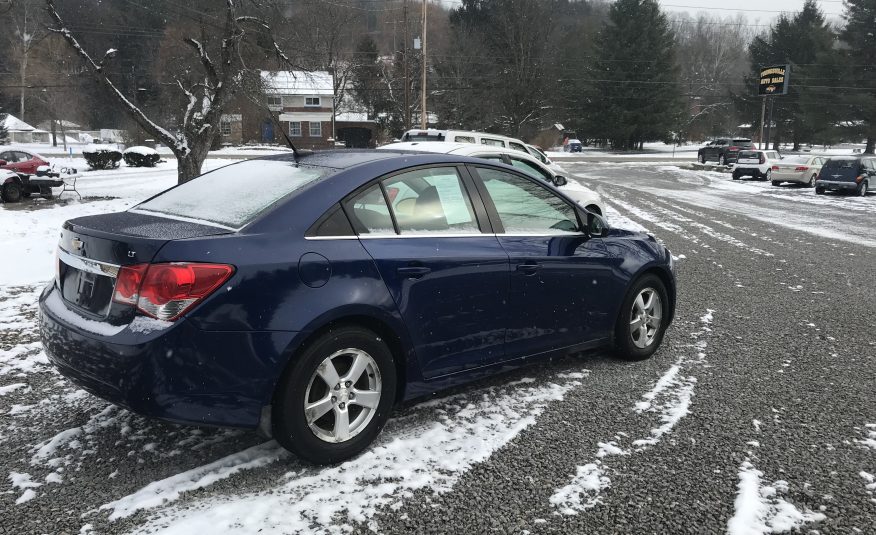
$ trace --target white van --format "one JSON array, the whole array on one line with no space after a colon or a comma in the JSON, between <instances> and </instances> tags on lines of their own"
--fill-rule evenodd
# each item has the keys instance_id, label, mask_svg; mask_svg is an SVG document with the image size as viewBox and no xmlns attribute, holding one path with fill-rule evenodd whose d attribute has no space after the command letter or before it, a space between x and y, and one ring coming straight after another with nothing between
<instances>
[{"instance_id":1,"label":"white van","mask_svg":"<svg viewBox=\"0 0 876 535\"><path fill-rule=\"evenodd\" d=\"M518 139L496 134L459 130L413 129L406 132L401 139L402 142L420 142L429 141L459 143L467 143L507 148L514 149L529 154L525 143Z\"/></svg>"}]
</instances>

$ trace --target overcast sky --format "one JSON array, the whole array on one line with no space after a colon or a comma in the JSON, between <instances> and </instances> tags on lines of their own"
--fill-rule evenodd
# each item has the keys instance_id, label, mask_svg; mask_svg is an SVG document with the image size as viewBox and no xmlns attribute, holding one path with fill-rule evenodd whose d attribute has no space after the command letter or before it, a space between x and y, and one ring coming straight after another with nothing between
<instances>
[{"instance_id":1,"label":"overcast sky","mask_svg":"<svg viewBox=\"0 0 876 535\"><path fill-rule=\"evenodd\" d=\"M686 12L695 15L700 12L704 12L714 16L734 16L739 12L743 12L750 20L758 19L765 21L773 19L781 12L795 12L801 10L805 0L667 0L659 0L666 11ZM843 11L842 0L819 0L818 2L823 12L831 18L838 18Z\"/></svg>"}]
</instances>

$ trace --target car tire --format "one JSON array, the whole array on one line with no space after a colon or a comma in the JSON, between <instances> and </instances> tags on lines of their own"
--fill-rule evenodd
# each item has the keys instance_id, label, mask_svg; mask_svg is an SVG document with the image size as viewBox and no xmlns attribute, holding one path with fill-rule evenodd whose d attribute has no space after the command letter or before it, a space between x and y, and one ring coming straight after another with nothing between
<instances>
[{"instance_id":1,"label":"car tire","mask_svg":"<svg viewBox=\"0 0 876 535\"><path fill-rule=\"evenodd\" d=\"M718 161L720 166L725 166L726 164L726 159L724 155L720 155Z\"/></svg>"},{"instance_id":2,"label":"car tire","mask_svg":"<svg viewBox=\"0 0 876 535\"><path fill-rule=\"evenodd\" d=\"M396 370L391 351L385 342L371 330L352 325L333 328L320 336L294 357L279 381L272 404L272 424L273 436L281 445L301 458L315 464L332 464L351 458L369 446L378 435L388 419L395 401L396 389ZM357 377L346 377L355 372L353 362L361 362ZM323 413L316 418L314 413L307 415L307 406ZM340 381L332 387L324 377ZM367 391L369 407L361 404ZM339 423L347 422L346 428Z\"/></svg>"},{"instance_id":3,"label":"car tire","mask_svg":"<svg viewBox=\"0 0 876 535\"><path fill-rule=\"evenodd\" d=\"M701 154L699 157L699 160L701 164L705 164L706 163L706 159L705 154Z\"/></svg>"},{"instance_id":4,"label":"car tire","mask_svg":"<svg viewBox=\"0 0 876 535\"><path fill-rule=\"evenodd\" d=\"M732 179L735 180L739 180L741 177L741 175L737 172L734 171L732 174Z\"/></svg>"},{"instance_id":5,"label":"car tire","mask_svg":"<svg viewBox=\"0 0 876 535\"><path fill-rule=\"evenodd\" d=\"M616 354L621 359L634 361L647 359L660 347L666 328L666 320L669 315L669 298L664 284L657 275L649 274L640 278L632 285L623 302L615 325L614 342ZM644 312L646 322L645 329L640 328ZM652 320L658 315L656 323ZM656 297L656 302L650 301ZM640 302L639 296L644 297Z\"/></svg>"},{"instance_id":6,"label":"car tire","mask_svg":"<svg viewBox=\"0 0 876 535\"><path fill-rule=\"evenodd\" d=\"M781 185L782 183L782 181L774 180L771 181L772 186L777 187Z\"/></svg>"},{"instance_id":7,"label":"car tire","mask_svg":"<svg viewBox=\"0 0 876 535\"><path fill-rule=\"evenodd\" d=\"M771 181L771 169L767 169L765 173L762 176L764 181Z\"/></svg>"},{"instance_id":8,"label":"car tire","mask_svg":"<svg viewBox=\"0 0 876 535\"><path fill-rule=\"evenodd\" d=\"M825 188L816 186L815 188L815 192L817 195L821 195L825 193Z\"/></svg>"},{"instance_id":9,"label":"car tire","mask_svg":"<svg viewBox=\"0 0 876 535\"><path fill-rule=\"evenodd\" d=\"M5 203L16 203L21 201L22 197L22 189L20 185L14 182L10 182L2 186L2 191L0 191L0 196Z\"/></svg>"},{"instance_id":10,"label":"car tire","mask_svg":"<svg viewBox=\"0 0 876 535\"><path fill-rule=\"evenodd\" d=\"M815 187L815 184L817 176L815 174L811 176L810 180L807 184L807 187Z\"/></svg>"},{"instance_id":11,"label":"car tire","mask_svg":"<svg viewBox=\"0 0 876 535\"><path fill-rule=\"evenodd\" d=\"M862 197L866 197L868 190L868 183L865 181L861 183L861 184L857 190L857 194Z\"/></svg>"}]
</instances>

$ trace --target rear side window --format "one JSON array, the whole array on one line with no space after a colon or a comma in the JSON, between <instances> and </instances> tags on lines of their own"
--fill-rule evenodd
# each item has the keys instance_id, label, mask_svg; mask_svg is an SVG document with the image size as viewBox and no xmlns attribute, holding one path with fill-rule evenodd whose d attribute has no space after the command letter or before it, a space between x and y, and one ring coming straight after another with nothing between
<instances>
[{"instance_id":1,"label":"rear side window","mask_svg":"<svg viewBox=\"0 0 876 535\"><path fill-rule=\"evenodd\" d=\"M293 161L269 160L254 160L226 166L180 185L136 206L137 210L150 212L221 225L236 229L244 226L294 192L334 172L329 168L300 165Z\"/></svg>"},{"instance_id":2,"label":"rear side window","mask_svg":"<svg viewBox=\"0 0 876 535\"><path fill-rule=\"evenodd\" d=\"M395 235L395 230L385 198L379 184L375 184L370 187L348 199L344 204L345 211L349 216L354 229L359 234Z\"/></svg>"},{"instance_id":3,"label":"rear side window","mask_svg":"<svg viewBox=\"0 0 876 535\"><path fill-rule=\"evenodd\" d=\"M475 138L472 136L461 136L457 135L454 139L455 142L466 143L472 143L472 144L476 143Z\"/></svg>"},{"instance_id":4,"label":"rear side window","mask_svg":"<svg viewBox=\"0 0 876 535\"><path fill-rule=\"evenodd\" d=\"M456 169L452 167L444 167L417 170L400 174L384 180L383 184L401 234L412 234L437 232L475 234L480 232L469 197Z\"/></svg>"},{"instance_id":5,"label":"rear side window","mask_svg":"<svg viewBox=\"0 0 876 535\"><path fill-rule=\"evenodd\" d=\"M482 138L480 142L484 145L502 147L506 146L502 140L487 138Z\"/></svg>"},{"instance_id":6,"label":"rear side window","mask_svg":"<svg viewBox=\"0 0 876 535\"><path fill-rule=\"evenodd\" d=\"M339 205L336 205L324 215L311 227L306 234L307 237L334 237L353 236L354 232L350 223L343 211Z\"/></svg>"}]
</instances>

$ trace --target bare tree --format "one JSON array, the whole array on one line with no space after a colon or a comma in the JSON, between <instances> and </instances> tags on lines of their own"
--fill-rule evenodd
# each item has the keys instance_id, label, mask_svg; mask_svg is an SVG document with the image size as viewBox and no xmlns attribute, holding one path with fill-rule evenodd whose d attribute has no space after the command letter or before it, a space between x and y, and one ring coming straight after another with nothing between
<instances>
[{"instance_id":1,"label":"bare tree","mask_svg":"<svg viewBox=\"0 0 876 535\"><path fill-rule=\"evenodd\" d=\"M83 48L56 9L54 0L46 0L48 12L58 26L50 30L60 34L84 61L86 67L98 83L102 85L121 108L144 130L169 147L178 161L178 181L182 183L198 176L213 141L219 130L222 114L247 68L240 47L248 32L268 43L270 48L280 62L292 63L271 35L271 28L261 17L238 13L238 6L242 1L226 0L222 13L223 22L208 30L201 25L200 38L187 37L182 40L193 54L200 67L199 73L185 71L172 76L174 83L184 97L185 107L172 128L164 127L145 114L117 85L106 70L118 50L108 49L99 61Z\"/></svg>"},{"instance_id":2,"label":"bare tree","mask_svg":"<svg viewBox=\"0 0 876 535\"><path fill-rule=\"evenodd\" d=\"M43 13L37 6L38 0L19 0L13 3L4 19L11 29L6 37L9 41L9 58L17 67L19 78L19 118L25 121L28 71L32 52L47 35L42 18Z\"/></svg>"}]
</instances>

